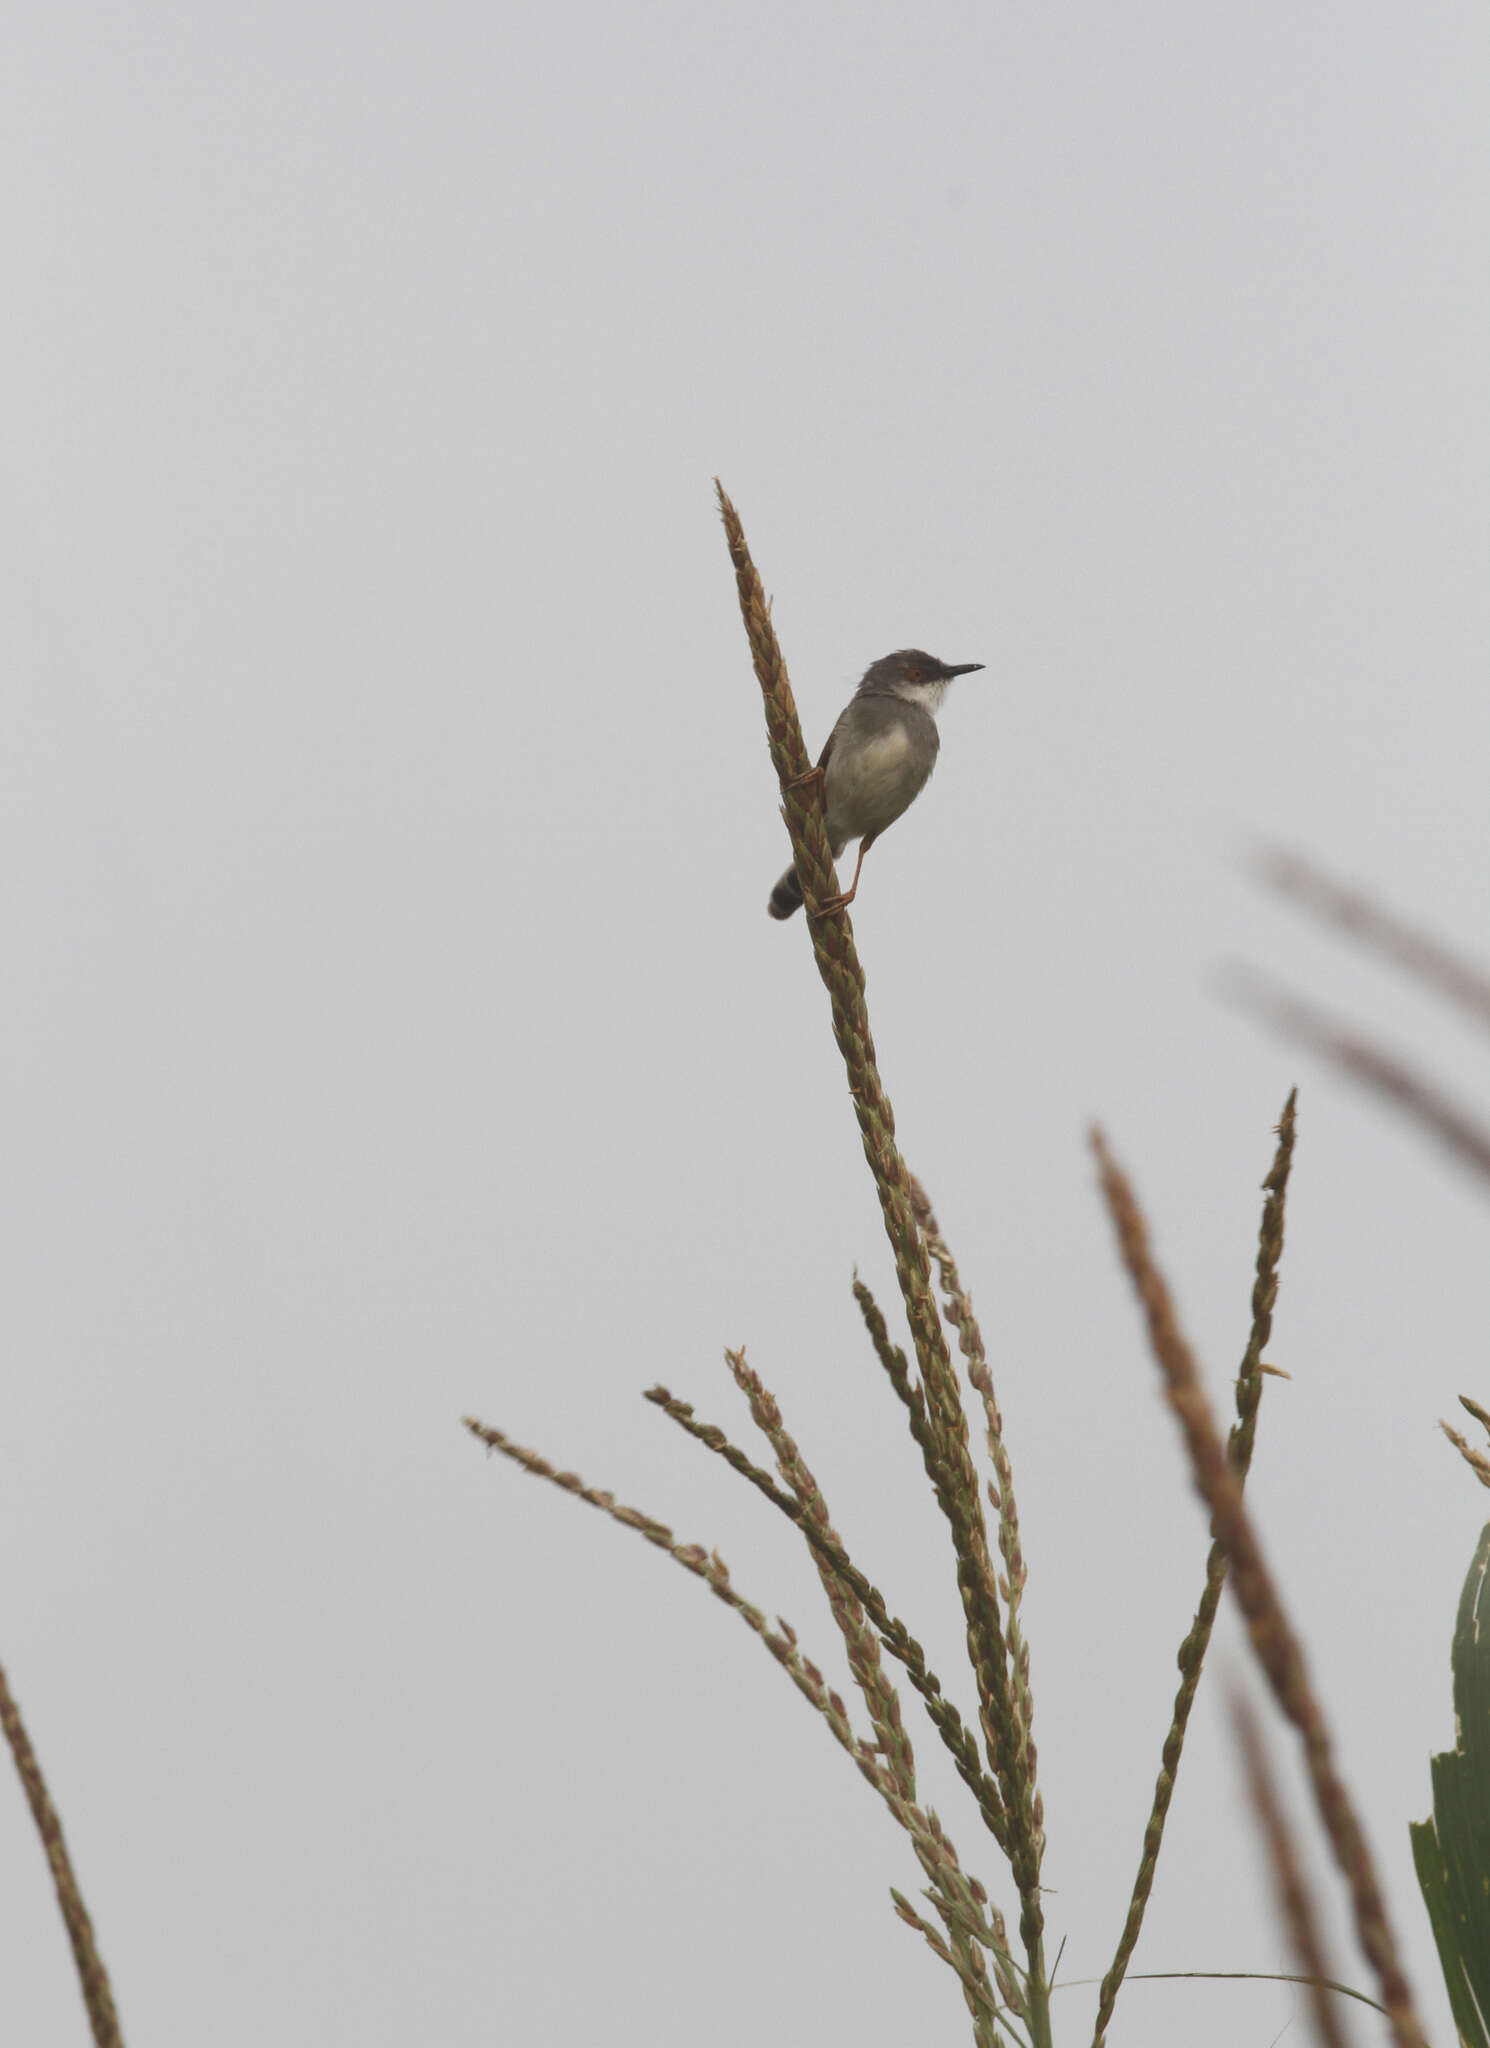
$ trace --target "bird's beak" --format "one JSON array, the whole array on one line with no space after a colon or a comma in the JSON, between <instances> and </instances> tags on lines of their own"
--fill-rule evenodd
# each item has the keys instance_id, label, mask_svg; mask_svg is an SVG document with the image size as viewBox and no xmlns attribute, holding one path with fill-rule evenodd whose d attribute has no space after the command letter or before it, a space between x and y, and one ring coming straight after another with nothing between
<instances>
[{"instance_id":1,"label":"bird's beak","mask_svg":"<svg viewBox=\"0 0 1490 2048\"><path fill-rule=\"evenodd\" d=\"M969 663L958 665L950 665L945 672L949 678L977 671L981 671L985 665L980 663Z\"/></svg>"}]
</instances>

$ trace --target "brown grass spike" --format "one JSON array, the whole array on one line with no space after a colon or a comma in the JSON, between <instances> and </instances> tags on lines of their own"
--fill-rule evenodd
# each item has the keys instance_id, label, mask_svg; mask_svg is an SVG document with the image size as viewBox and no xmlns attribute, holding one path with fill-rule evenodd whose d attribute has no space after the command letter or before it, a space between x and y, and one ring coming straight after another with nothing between
<instances>
[{"instance_id":1,"label":"brown grass spike","mask_svg":"<svg viewBox=\"0 0 1490 2048\"><path fill-rule=\"evenodd\" d=\"M1112 1966L1102 1982L1092 2048L1102 2048L1120 1988L1139 1937L1155 1875L1187 1729L1226 1577L1226 1554L1219 1541L1212 1540L1207 1559L1204 1585L1193 1621L1177 1655L1181 1681L1175 1697L1128 1913ZM1262 1384L1262 1354L1271 1333L1283 1241L1286 1195L1295 1141L1296 1089L1289 1094L1277 1131L1278 1145L1265 1187L1252 1298L1252 1323L1236 1386L1237 1419L1228 1437L1227 1455L1239 1486L1244 1484L1252 1456Z\"/></svg>"},{"instance_id":2,"label":"brown grass spike","mask_svg":"<svg viewBox=\"0 0 1490 2048\"><path fill-rule=\"evenodd\" d=\"M1328 1987L1333 1981L1327 1965L1312 1892L1270 1768L1257 1720L1239 1694L1232 1702L1233 1724L1242 1753L1252 1805L1267 1848L1277 1901L1299 1969L1307 1983L1314 2029L1324 2048L1347 2048L1347 2034Z\"/></svg>"},{"instance_id":3,"label":"brown grass spike","mask_svg":"<svg viewBox=\"0 0 1490 2048\"><path fill-rule=\"evenodd\" d=\"M1180 1330L1167 1287L1151 1254L1146 1226L1132 1189L1097 1130L1091 1135L1103 1189L1129 1275L1145 1311L1151 1348L1163 1374L1167 1399L1180 1424L1197 1485L1211 1510L1215 1532L1229 1559L1233 1589L1246 1618L1253 1649L1285 1714L1297 1726L1319 1814L1350 1894L1358 1938L1374 1970L1398 2048L1426 2048L1426 2036L1416 2013L1371 1857L1353 1803L1335 1765L1332 1737L1308 1678L1303 1653L1268 1570L1189 1347Z\"/></svg>"},{"instance_id":4,"label":"brown grass spike","mask_svg":"<svg viewBox=\"0 0 1490 2048\"><path fill-rule=\"evenodd\" d=\"M971 1302L921 1182L914 1174L910 1176L912 1205L938 1274L947 1315L957 1332L969 1379L983 1406L986 1445L996 1476L1000 1551L1005 1571L1006 1633L1013 1677L1013 1696L1023 1750L1023 1769L1033 1790L1033 1816L1039 1854L1044 1855L1043 1807L1037 1785L1037 1756L1033 1735L1033 1704L1028 1647L1023 1638L1019 1611L1028 1574L1022 1551L1010 1457L1004 1440L1002 1421L982 1336Z\"/></svg>"},{"instance_id":5,"label":"brown grass spike","mask_svg":"<svg viewBox=\"0 0 1490 2048\"><path fill-rule=\"evenodd\" d=\"M77 1883L59 1819L4 1672L0 1668L0 1717L48 1862L71 1947L95 2043L101 2048L124 2048L109 1979L97 1947L92 1924Z\"/></svg>"},{"instance_id":6,"label":"brown grass spike","mask_svg":"<svg viewBox=\"0 0 1490 2048\"><path fill-rule=\"evenodd\" d=\"M868 1023L863 974L847 912L807 920L815 961L830 999L834 1035L842 1054L867 1162L874 1178L922 1376L928 1422L936 1437L936 1455L925 1459L952 1537L987 1750L1009 1816L1011 1865L1021 1898L1021 1932L1031 1957L1031 1977L1040 1977L1043 1927L1035 1789L1028 1772L980 1492L970 1458L965 1418L931 1284L929 1258L912 1207L908 1172L895 1141L893 1115L881 1082ZM783 794L783 811L810 912L815 899L837 890L819 805L790 785L808 766L786 668L736 508L715 482L745 628L764 702L770 752Z\"/></svg>"},{"instance_id":7,"label":"brown grass spike","mask_svg":"<svg viewBox=\"0 0 1490 2048\"><path fill-rule=\"evenodd\" d=\"M941 1681L926 1663L925 1652L903 1622L890 1613L879 1590L857 1569L838 1539L808 1520L800 1501L774 1483L769 1474L756 1465L715 1425L700 1422L688 1404L658 1385L645 1395L688 1434L721 1457L800 1528L820 1567L832 1570L868 1613L884 1646L903 1666L997 1843L1007 1852L1007 1825L996 1784L980 1767L978 1745L956 1709L943 1695Z\"/></svg>"},{"instance_id":8,"label":"brown grass spike","mask_svg":"<svg viewBox=\"0 0 1490 2048\"><path fill-rule=\"evenodd\" d=\"M903 1829L938 1898L946 1901L964 1928L1005 1966L999 1982L1010 1983L1003 1929L990 1916L983 1888L961 1870L955 1849L935 1816L903 1797L895 1776L874 1745L856 1736L842 1699L825 1681L819 1668L798 1649L796 1633L784 1621L773 1631L763 1611L735 1592L725 1560L702 1545L679 1543L665 1524L617 1501L610 1492L587 1486L576 1473L558 1470L540 1454L515 1442L500 1430L466 1416L462 1425L480 1442L643 1536L699 1579L754 1632L810 1704ZM965 1993L975 1986L960 1967Z\"/></svg>"}]
</instances>

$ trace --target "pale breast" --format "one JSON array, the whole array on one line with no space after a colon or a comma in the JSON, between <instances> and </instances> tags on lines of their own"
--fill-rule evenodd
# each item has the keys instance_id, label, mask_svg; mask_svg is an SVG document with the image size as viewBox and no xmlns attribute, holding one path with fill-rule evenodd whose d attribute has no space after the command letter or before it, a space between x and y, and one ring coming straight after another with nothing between
<instances>
[{"instance_id":1,"label":"pale breast","mask_svg":"<svg viewBox=\"0 0 1490 2048\"><path fill-rule=\"evenodd\" d=\"M897 718L877 732L855 736L852 743L834 745L826 768L826 793L829 824L834 837L853 838L885 830L906 809L925 784L935 760L935 730L931 728L931 744L917 744L906 724Z\"/></svg>"}]
</instances>

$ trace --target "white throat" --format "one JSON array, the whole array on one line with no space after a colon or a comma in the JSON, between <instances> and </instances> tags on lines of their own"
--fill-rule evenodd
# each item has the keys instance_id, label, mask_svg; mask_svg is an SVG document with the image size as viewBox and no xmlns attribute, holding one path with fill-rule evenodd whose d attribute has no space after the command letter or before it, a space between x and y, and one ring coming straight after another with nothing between
<instances>
[{"instance_id":1,"label":"white throat","mask_svg":"<svg viewBox=\"0 0 1490 2048\"><path fill-rule=\"evenodd\" d=\"M949 686L950 678L915 682L900 682L895 686L894 694L903 700L918 706L934 717L939 709Z\"/></svg>"}]
</instances>

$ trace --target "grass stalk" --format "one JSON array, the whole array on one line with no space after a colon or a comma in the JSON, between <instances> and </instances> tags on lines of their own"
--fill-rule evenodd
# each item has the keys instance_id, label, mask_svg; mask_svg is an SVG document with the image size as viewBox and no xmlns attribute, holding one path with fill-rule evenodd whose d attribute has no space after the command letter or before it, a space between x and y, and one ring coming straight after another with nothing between
<instances>
[{"instance_id":1,"label":"grass stalk","mask_svg":"<svg viewBox=\"0 0 1490 2048\"><path fill-rule=\"evenodd\" d=\"M1102 1982L1092 2048L1102 2048L1117 1996L1137 1943L1151 1892L1190 1717L1228 1569L1225 1548L1213 1537L1207 1558L1204 1583L1193 1621L1177 1655L1181 1679L1174 1701L1128 1912L1112 1965ZM1244 1485L1253 1450L1262 1383L1262 1354L1271 1333L1284 1233L1285 1202L1296 1136L1296 1089L1289 1093L1277 1131L1278 1145L1266 1180L1252 1297L1252 1322L1236 1385L1236 1420L1228 1436L1227 1457L1239 1485Z\"/></svg>"},{"instance_id":2,"label":"grass stalk","mask_svg":"<svg viewBox=\"0 0 1490 2048\"><path fill-rule=\"evenodd\" d=\"M1483 1027L1490 1028L1490 973L1364 892L1340 881L1299 852L1274 845L1261 848L1252 861L1259 880L1324 922L1329 923L1447 997Z\"/></svg>"},{"instance_id":3,"label":"grass stalk","mask_svg":"<svg viewBox=\"0 0 1490 2048\"><path fill-rule=\"evenodd\" d=\"M653 1387L645 1395L687 1433L720 1456L799 1527L820 1568L832 1572L868 1615L884 1648L901 1663L951 1757L1000 1847L1007 1838L1007 1826L996 1784L980 1767L978 1745L954 1705L944 1697L939 1677L927 1667L924 1650L903 1622L890 1613L880 1592L856 1566L836 1536L808 1516L801 1501L781 1488L715 1425L699 1422L690 1404L680 1400L663 1387Z\"/></svg>"},{"instance_id":4,"label":"grass stalk","mask_svg":"<svg viewBox=\"0 0 1490 2048\"><path fill-rule=\"evenodd\" d=\"M1251 1800L1267 1849L1280 1914L1308 1993L1314 2031L1324 2048L1347 2048L1346 2033L1329 1991L1331 1982L1313 1895L1270 1767L1258 1721L1239 1694L1232 1702L1232 1720L1244 1761Z\"/></svg>"},{"instance_id":5,"label":"grass stalk","mask_svg":"<svg viewBox=\"0 0 1490 2048\"><path fill-rule=\"evenodd\" d=\"M1476 1114L1398 1055L1361 1037L1355 1029L1251 969L1227 974L1225 988L1234 1002L1253 1012L1285 1038L1319 1056L1437 1138L1450 1154L1484 1181L1490 1181L1490 1127Z\"/></svg>"},{"instance_id":6,"label":"grass stalk","mask_svg":"<svg viewBox=\"0 0 1490 2048\"><path fill-rule=\"evenodd\" d=\"M91 1920L79 1888L59 1818L3 1668L0 1668L0 1724L3 1728L47 1859L72 1951L96 2048L123 2048L123 2039L108 1975L99 1952Z\"/></svg>"},{"instance_id":7,"label":"grass stalk","mask_svg":"<svg viewBox=\"0 0 1490 2048\"><path fill-rule=\"evenodd\" d=\"M1009 1859L1021 1901L1021 1926L1034 1998L1044 1925L1039 1884L1040 1836L1029 1747L1022 1734L1015 1685L979 1489L968 1447L967 1425L932 1287L928 1251L914 1211L911 1178L895 1141L893 1112L881 1081L867 1015L864 978L846 909L824 917L811 915L816 902L838 891L820 805L799 782L809 766L788 674L738 513L722 487L716 486L744 624L763 701L770 752L808 913L806 922L816 964L829 997L834 1035L843 1057L866 1160L876 1186L920 1370L926 1424L923 1457L951 1534L986 1747L1009 1819Z\"/></svg>"},{"instance_id":8,"label":"grass stalk","mask_svg":"<svg viewBox=\"0 0 1490 2048\"><path fill-rule=\"evenodd\" d=\"M1169 1292L1150 1250L1147 1229L1134 1193L1098 1130L1091 1135L1103 1189L1125 1264L1145 1312L1151 1348L1164 1378L1166 1397L1181 1427L1196 1483L1211 1511L1216 1535L1227 1556L1233 1590L1246 1618L1253 1649L1283 1711L1297 1728L1319 1816L1350 1895L1358 1940L1373 1969L1397 2048L1426 2048L1426 2037L1412 1998L1371 1855L1352 1800L1336 1766L1332 1735L1309 1679L1303 1652L1266 1564L1202 1384L1194 1356L1179 1327Z\"/></svg>"},{"instance_id":9,"label":"grass stalk","mask_svg":"<svg viewBox=\"0 0 1490 2048\"><path fill-rule=\"evenodd\" d=\"M981 1973L982 1954L992 1955L1000 1966L999 1983L1014 1989L1022 2017L1023 1993L1017 1989L1001 1918L991 1910L982 1886L963 1872L955 1849L936 1816L907 1799L877 1743L856 1735L843 1701L814 1662L802 1654L795 1630L783 1620L773 1630L764 1612L734 1590L728 1568L718 1552L695 1543L680 1543L665 1524L617 1501L610 1492L587 1486L577 1474L559 1468L499 1430L466 1416L464 1426L479 1442L636 1532L701 1581L750 1628L784 1670L908 1836L928 1881L939 1916L954 1915L960 1929L981 1951L976 1963L968 1959L964 1942L948 1954L975 2011L998 2004Z\"/></svg>"}]
</instances>

